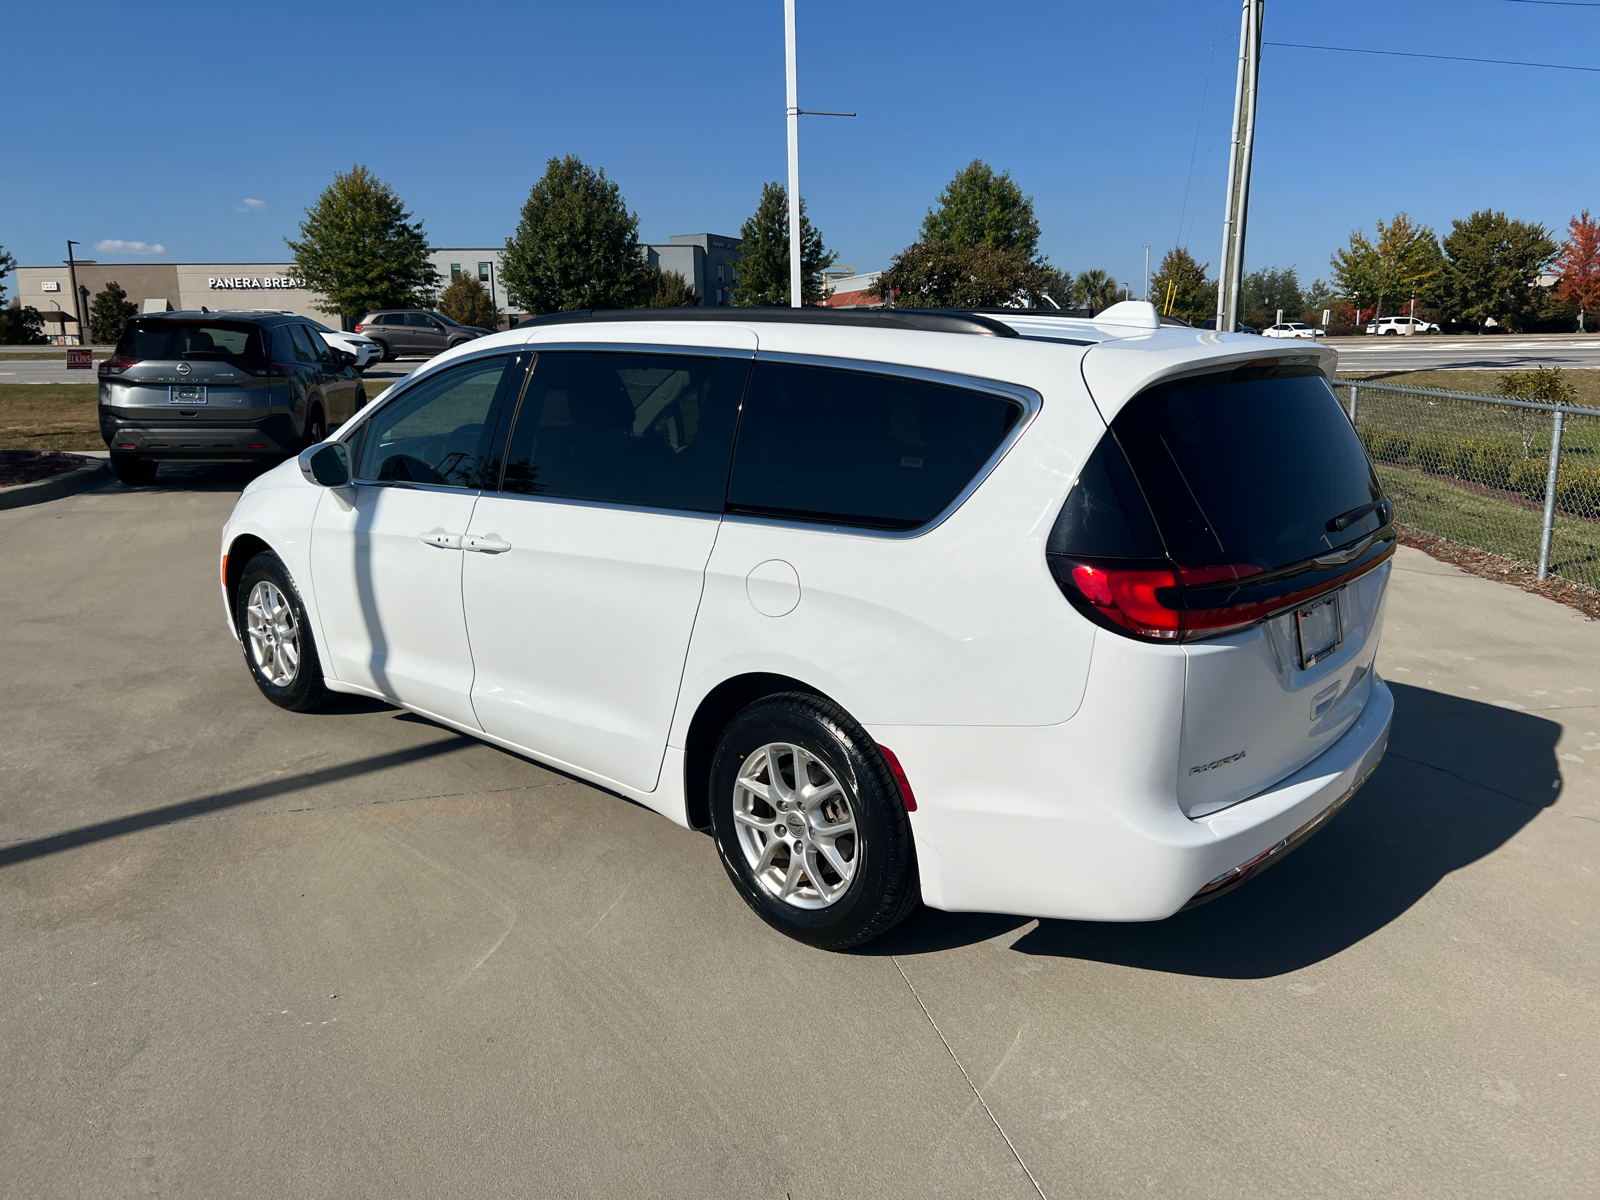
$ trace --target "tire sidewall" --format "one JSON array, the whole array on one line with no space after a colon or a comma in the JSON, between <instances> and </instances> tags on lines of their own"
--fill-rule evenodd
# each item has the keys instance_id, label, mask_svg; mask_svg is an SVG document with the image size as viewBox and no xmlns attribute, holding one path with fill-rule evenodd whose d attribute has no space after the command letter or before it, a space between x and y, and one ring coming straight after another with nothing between
<instances>
[{"instance_id":1,"label":"tire sidewall","mask_svg":"<svg viewBox=\"0 0 1600 1200\"><path fill-rule=\"evenodd\" d=\"M235 597L235 623L247 668L259 690L272 703L293 711L306 711L326 697L320 663L304 606L294 585L280 559L270 552L261 552L249 560L241 574ZM295 679L285 686L274 685L262 675L251 652L247 620L249 598L254 587L262 581L271 581L286 598L294 615L299 636L300 660Z\"/></svg>"},{"instance_id":2,"label":"tire sidewall","mask_svg":"<svg viewBox=\"0 0 1600 1200\"><path fill-rule=\"evenodd\" d=\"M894 845L909 847L909 829L895 830L893 823L907 821L897 793L888 793L876 749L860 731L848 729L799 695L758 701L736 716L724 733L712 763L709 779L714 838L723 864L740 895L762 919L793 938L824 948L844 947L865 939L860 935L882 915L895 864L890 861ZM742 765L755 750L774 741L795 744L820 758L848 792L858 829L856 873L844 897L823 910L804 910L786 904L769 894L757 881L740 846L733 817L734 782Z\"/></svg>"}]
</instances>

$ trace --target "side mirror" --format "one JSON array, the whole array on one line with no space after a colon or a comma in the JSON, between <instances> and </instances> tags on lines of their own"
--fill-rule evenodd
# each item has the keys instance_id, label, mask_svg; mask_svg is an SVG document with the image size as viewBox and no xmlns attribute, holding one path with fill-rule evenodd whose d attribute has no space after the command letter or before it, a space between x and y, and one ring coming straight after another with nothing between
<instances>
[{"instance_id":1,"label":"side mirror","mask_svg":"<svg viewBox=\"0 0 1600 1200\"><path fill-rule=\"evenodd\" d=\"M308 448L298 456L298 465L304 477L310 482L323 487L340 487L350 482L350 470L347 446L338 442L325 442Z\"/></svg>"}]
</instances>

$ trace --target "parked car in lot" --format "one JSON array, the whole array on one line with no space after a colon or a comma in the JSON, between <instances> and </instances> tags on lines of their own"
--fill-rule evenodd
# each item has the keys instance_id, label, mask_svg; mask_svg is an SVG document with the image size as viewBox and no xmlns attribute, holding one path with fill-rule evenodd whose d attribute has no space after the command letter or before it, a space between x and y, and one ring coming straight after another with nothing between
<instances>
[{"instance_id":1,"label":"parked car in lot","mask_svg":"<svg viewBox=\"0 0 1600 1200\"><path fill-rule=\"evenodd\" d=\"M1314 339L1323 334L1324 330L1302 322L1282 322L1273 325L1261 331L1262 336L1273 338L1285 338Z\"/></svg>"},{"instance_id":2,"label":"parked car in lot","mask_svg":"<svg viewBox=\"0 0 1600 1200\"><path fill-rule=\"evenodd\" d=\"M488 329L460 325L442 313L426 310L386 310L366 314L356 326L356 332L371 338L380 346L384 362L403 355L433 355L491 333Z\"/></svg>"},{"instance_id":3,"label":"parked car in lot","mask_svg":"<svg viewBox=\"0 0 1600 1200\"><path fill-rule=\"evenodd\" d=\"M277 312L231 311L224 313L180 312L134 316L111 357L98 364L98 408L101 431L117 478L132 486L151 484L162 461L240 461L287 456L324 439L328 430L360 410L366 398L352 355L329 346L306 318Z\"/></svg>"},{"instance_id":4,"label":"parked car in lot","mask_svg":"<svg viewBox=\"0 0 1600 1200\"><path fill-rule=\"evenodd\" d=\"M336 436L248 485L221 533L221 601L255 683L270 702L304 712L336 692L376 697L599 785L692 828L708 830L738 894L774 928L824 948L852 946L886 931L916 906L1102 921L1157 920L1237 886L1324 825L1366 780L1386 748L1393 703L1374 666L1395 534L1391 507L1330 385L1334 352L1161 325L1152 305L1130 301L1085 320L1028 313L691 309L556 313L447 353L401 382Z\"/></svg>"},{"instance_id":5,"label":"parked car in lot","mask_svg":"<svg viewBox=\"0 0 1600 1200\"><path fill-rule=\"evenodd\" d=\"M332 329L317 321L302 317L322 338L331 347L350 353L356 360L354 365L359 374L373 363L382 359L382 347L375 341L360 334Z\"/></svg>"},{"instance_id":6,"label":"parked car in lot","mask_svg":"<svg viewBox=\"0 0 1600 1200\"><path fill-rule=\"evenodd\" d=\"M1411 335L1419 333L1440 333L1439 325L1408 316L1393 316L1380 318L1368 323L1364 331L1370 335L1382 335L1386 336Z\"/></svg>"}]
</instances>

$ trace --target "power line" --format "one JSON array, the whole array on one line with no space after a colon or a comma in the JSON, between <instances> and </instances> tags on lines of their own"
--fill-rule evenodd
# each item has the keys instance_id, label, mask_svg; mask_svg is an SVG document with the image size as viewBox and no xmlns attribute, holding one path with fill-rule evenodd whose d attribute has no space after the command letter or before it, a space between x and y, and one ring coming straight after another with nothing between
<instances>
[{"instance_id":1,"label":"power line","mask_svg":"<svg viewBox=\"0 0 1600 1200\"><path fill-rule=\"evenodd\" d=\"M1470 57L1345 47L1289 43L1267 42L1266 45L1277 47L1376 55L1408 57L1437 60L1456 61L1564 70L1592 73L1600 73L1600 67L1595 67Z\"/></svg>"},{"instance_id":2,"label":"power line","mask_svg":"<svg viewBox=\"0 0 1600 1200\"><path fill-rule=\"evenodd\" d=\"M1504 0L1507 2L1566 7L1583 7L1600 8L1600 0Z\"/></svg>"}]
</instances>

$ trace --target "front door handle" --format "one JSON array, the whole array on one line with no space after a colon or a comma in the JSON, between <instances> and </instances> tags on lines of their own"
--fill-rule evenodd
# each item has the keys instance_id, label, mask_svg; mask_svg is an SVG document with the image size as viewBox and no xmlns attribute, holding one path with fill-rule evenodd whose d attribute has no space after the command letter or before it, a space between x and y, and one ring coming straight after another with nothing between
<instances>
[{"instance_id":1,"label":"front door handle","mask_svg":"<svg viewBox=\"0 0 1600 1200\"><path fill-rule=\"evenodd\" d=\"M460 550L462 546L463 535L456 533L448 533L438 529L417 535L420 540L426 544L440 548Z\"/></svg>"},{"instance_id":2,"label":"front door handle","mask_svg":"<svg viewBox=\"0 0 1600 1200\"><path fill-rule=\"evenodd\" d=\"M466 535L462 541L462 548L466 550L487 553L501 553L512 549L511 543L500 538L496 535Z\"/></svg>"}]
</instances>

